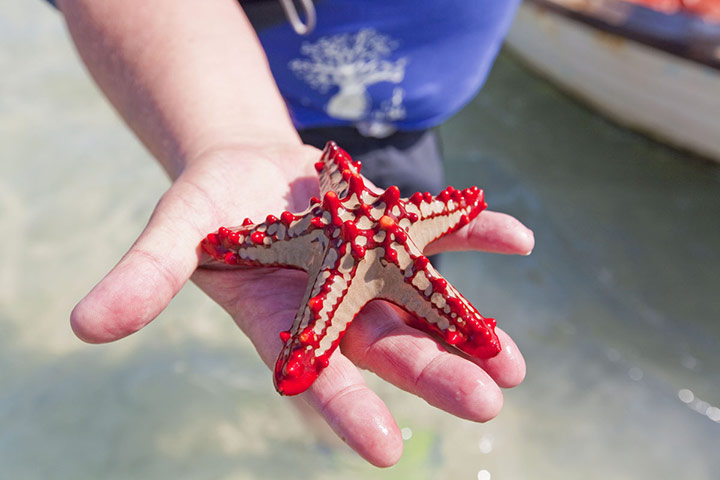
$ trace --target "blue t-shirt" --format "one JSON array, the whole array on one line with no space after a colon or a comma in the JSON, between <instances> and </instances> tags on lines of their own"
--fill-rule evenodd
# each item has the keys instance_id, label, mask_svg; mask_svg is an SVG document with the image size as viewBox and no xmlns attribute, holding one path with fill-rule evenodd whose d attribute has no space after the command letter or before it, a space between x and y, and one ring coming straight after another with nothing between
<instances>
[{"instance_id":1,"label":"blue t-shirt","mask_svg":"<svg viewBox=\"0 0 720 480\"><path fill-rule=\"evenodd\" d=\"M476 93L484 82L519 4L519 0L323 0L316 2L317 26L308 36L298 36L287 21L259 29L258 35L268 57L273 74L297 128L339 125L361 125L378 124L406 130L421 129L437 125L463 107Z\"/></svg>"},{"instance_id":2,"label":"blue t-shirt","mask_svg":"<svg viewBox=\"0 0 720 480\"><path fill-rule=\"evenodd\" d=\"M369 132L387 129L411 130L429 128L442 122L463 107L478 91L485 80L521 0L315 0L317 26L312 33L301 38L283 18L254 22L277 84L286 102L295 126L299 129L322 126L355 125Z\"/></svg>"}]
</instances>

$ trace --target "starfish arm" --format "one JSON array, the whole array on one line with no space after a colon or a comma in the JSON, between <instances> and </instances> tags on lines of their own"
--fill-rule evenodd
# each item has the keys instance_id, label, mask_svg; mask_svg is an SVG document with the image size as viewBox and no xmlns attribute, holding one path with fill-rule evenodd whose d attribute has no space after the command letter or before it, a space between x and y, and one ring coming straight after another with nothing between
<instances>
[{"instance_id":1,"label":"starfish arm","mask_svg":"<svg viewBox=\"0 0 720 480\"><path fill-rule=\"evenodd\" d=\"M387 263L385 275L386 283L379 297L397 305L413 314L417 320L413 326L432 334L439 335L449 344L473 357L480 358L489 358L498 354L501 349L498 338L494 331L495 319L483 317L466 299L435 270L415 245L408 242L405 249L398 248L398 263Z\"/></svg>"},{"instance_id":2,"label":"starfish arm","mask_svg":"<svg viewBox=\"0 0 720 480\"><path fill-rule=\"evenodd\" d=\"M418 192L409 198L406 207L407 213L417 215L418 220L411 223L406 220L399 224L404 227L417 246L422 250L431 242L466 225L488 206L484 201L484 192L476 187L460 190L449 186L438 195L434 197L427 193L423 194Z\"/></svg>"},{"instance_id":3,"label":"starfish arm","mask_svg":"<svg viewBox=\"0 0 720 480\"><path fill-rule=\"evenodd\" d=\"M323 151L320 161L315 164L315 167L318 172L319 176L320 191L322 196L331 191L336 193L339 199L343 199L354 190L350 183L350 177L358 175L361 169L361 164L352 160L348 154L334 142L330 141L326 145Z\"/></svg>"},{"instance_id":4,"label":"starfish arm","mask_svg":"<svg viewBox=\"0 0 720 480\"><path fill-rule=\"evenodd\" d=\"M308 270L325 248L326 238L322 229L323 225L315 218L322 215L318 203L313 203L307 211L299 214L284 212L279 219L271 215L263 222L254 224L247 218L242 227L222 228L206 237L200 245L214 260L233 266L275 266Z\"/></svg>"},{"instance_id":5,"label":"starfish arm","mask_svg":"<svg viewBox=\"0 0 720 480\"><path fill-rule=\"evenodd\" d=\"M284 344L275 366L275 385L278 392L284 395L295 395L303 392L311 385L324 368L328 366L330 357L337 348L345 332L362 308L376 296L383 284L379 279L367 281L379 267L378 263L356 262L350 253L342 255L334 248L329 247L319 271L310 279L301 308L297 313L292 328L280 334Z\"/></svg>"}]
</instances>

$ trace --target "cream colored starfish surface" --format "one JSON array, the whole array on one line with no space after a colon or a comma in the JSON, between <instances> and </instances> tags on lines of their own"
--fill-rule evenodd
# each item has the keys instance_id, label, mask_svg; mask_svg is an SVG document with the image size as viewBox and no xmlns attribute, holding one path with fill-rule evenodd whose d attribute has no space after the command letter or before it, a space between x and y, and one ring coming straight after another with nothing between
<instances>
[{"instance_id":1,"label":"cream colored starfish surface","mask_svg":"<svg viewBox=\"0 0 720 480\"><path fill-rule=\"evenodd\" d=\"M328 364L330 358L353 319L368 302L377 299L389 301L413 314L418 319L413 325L430 333L441 336L446 343L474 357L488 358L500 353L501 347L494 331L495 319L482 317L474 307L434 269L422 252L429 243L466 225L486 207L482 191L475 187L459 191L449 186L437 196L418 192L407 199L401 198L397 187L392 186L379 195L367 188L360 174L360 165L333 142L328 142L317 165L322 199L312 198L308 209L301 213L283 212L279 218L271 215L262 223L254 224L247 218L242 227L220 229L206 238L201 245L213 258L229 265L282 267L305 270L310 276L306 292L291 329L280 334L284 344L275 367L275 387L282 395L294 395L305 391Z\"/></svg>"}]
</instances>

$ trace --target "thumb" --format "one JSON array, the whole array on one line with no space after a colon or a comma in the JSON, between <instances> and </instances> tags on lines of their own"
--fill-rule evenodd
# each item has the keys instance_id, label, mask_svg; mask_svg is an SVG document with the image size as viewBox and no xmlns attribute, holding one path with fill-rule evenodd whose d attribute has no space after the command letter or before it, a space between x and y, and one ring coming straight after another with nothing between
<instances>
[{"instance_id":1,"label":"thumb","mask_svg":"<svg viewBox=\"0 0 720 480\"><path fill-rule=\"evenodd\" d=\"M71 325L78 338L90 343L103 343L120 339L142 328L155 318L168 304L186 282L197 266L200 253L198 245L207 233L217 227L215 221L216 211L210 198L204 191L192 183L182 181L182 176L161 198L142 234L119 262L76 306L71 315Z\"/></svg>"}]
</instances>

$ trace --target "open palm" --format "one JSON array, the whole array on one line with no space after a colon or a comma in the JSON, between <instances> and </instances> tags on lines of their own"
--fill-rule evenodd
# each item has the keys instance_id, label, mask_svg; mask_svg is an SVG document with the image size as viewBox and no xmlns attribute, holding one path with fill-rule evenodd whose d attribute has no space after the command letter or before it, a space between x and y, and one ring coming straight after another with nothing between
<instances>
[{"instance_id":1,"label":"open palm","mask_svg":"<svg viewBox=\"0 0 720 480\"><path fill-rule=\"evenodd\" d=\"M271 268L216 269L210 266L197 246L206 234L223 225L239 225L246 216L257 220L284 210L303 211L310 196L319 194L313 164L321 154L316 148L294 147L247 147L209 152L182 173L158 204L146 229L122 260L74 309L71 320L78 337L93 343L114 341L138 330L155 318L190 278L227 311L250 338L264 362L272 366L282 346L278 333L290 327L305 290L307 275L300 271ZM330 360L330 365L302 396L352 448L373 464L384 467L396 463L402 451L400 431L384 403L364 383L357 367L367 369L401 388L422 397L431 404L460 417L476 421L493 419L503 405L500 387L513 387L522 381L525 373L524 359L511 339L498 328L502 352L492 359L482 361L451 353L430 336L407 325L408 313L383 301L373 301L361 311ZM464 228L429 245L426 255L446 250L481 250L502 253L528 254L533 248L532 233L511 216L485 211Z\"/></svg>"}]
</instances>

